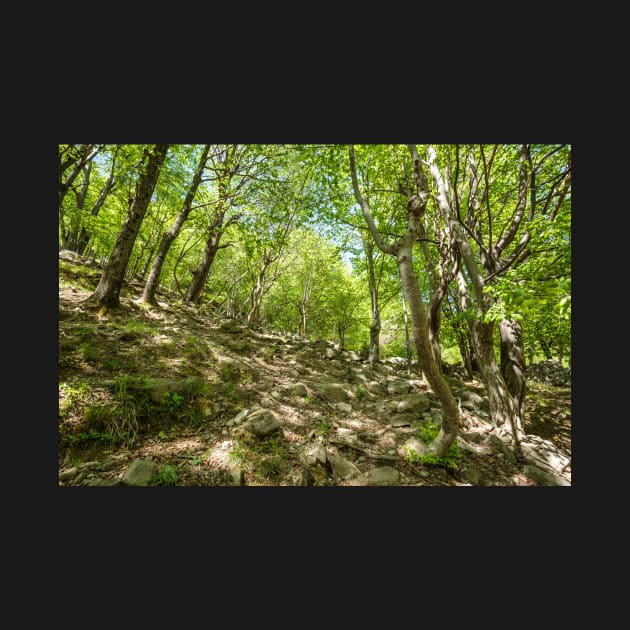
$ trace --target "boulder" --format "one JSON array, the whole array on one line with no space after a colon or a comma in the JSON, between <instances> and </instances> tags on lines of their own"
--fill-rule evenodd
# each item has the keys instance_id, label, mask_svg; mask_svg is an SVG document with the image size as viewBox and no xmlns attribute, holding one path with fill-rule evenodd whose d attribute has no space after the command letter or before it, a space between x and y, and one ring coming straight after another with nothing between
<instances>
[{"instance_id":1,"label":"boulder","mask_svg":"<svg viewBox=\"0 0 630 630\"><path fill-rule=\"evenodd\" d=\"M153 461L137 458L129 466L125 472L122 480L125 485L130 486L146 486L157 469L157 465Z\"/></svg>"},{"instance_id":2,"label":"boulder","mask_svg":"<svg viewBox=\"0 0 630 630\"><path fill-rule=\"evenodd\" d=\"M280 425L274 413L266 409L262 409L251 414L243 427L258 437L266 437L279 431Z\"/></svg>"}]
</instances>

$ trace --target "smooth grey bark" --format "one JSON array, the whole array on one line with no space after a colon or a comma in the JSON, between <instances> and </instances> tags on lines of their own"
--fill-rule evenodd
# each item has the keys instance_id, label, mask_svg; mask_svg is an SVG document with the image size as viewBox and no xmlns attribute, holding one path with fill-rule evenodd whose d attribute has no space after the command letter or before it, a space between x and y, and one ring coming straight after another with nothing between
<instances>
[{"instance_id":1,"label":"smooth grey bark","mask_svg":"<svg viewBox=\"0 0 630 630\"><path fill-rule=\"evenodd\" d=\"M90 161L84 167L82 173L82 183L75 192L75 202L76 212L75 217L72 221L72 226L64 233L62 233L62 248L78 252L78 241L81 217L83 212L90 182L92 162Z\"/></svg>"},{"instance_id":2,"label":"smooth grey bark","mask_svg":"<svg viewBox=\"0 0 630 630\"><path fill-rule=\"evenodd\" d=\"M374 268L373 243L368 237L364 241L366 255L368 266L368 278L371 302L371 313L372 317L369 332L370 336L368 356L368 362L372 365L380 361L380 338L381 324L379 302L378 286Z\"/></svg>"},{"instance_id":3,"label":"smooth grey bark","mask_svg":"<svg viewBox=\"0 0 630 630\"><path fill-rule=\"evenodd\" d=\"M87 300L95 301L105 310L120 307L120 292L129 260L141 225L147 210L169 147L168 143L161 145L154 145L149 149L145 147L140 167L134 195L131 201L122 227L117 237L114 247L95 291Z\"/></svg>"},{"instance_id":4,"label":"smooth grey bark","mask_svg":"<svg viewBox=\"0 0 630 630\"><path fill-rule=\"evenodd\" d=\"M522 335L521 323L512 319L499 321L499 329L501 341L501 372L520 417L523 418L524 406L526 391L526 373L525 356Z\"/></svg>"},{"instance_id":5,"label":"smooth grey bark","mask_svg":"<svg viewBox=\"0 0 630 630\"><path fill-rule=\"evenodd\" d=\"M220 248L220 242L223 232L223 223L225 211L221 203L217 214L210 227L209 234L201 261L193 273L191 282L187 289L184 301L192 304L199 305L201 300L201 296L204 288L211 268L217 253Z\"/></svg>"},{"instance_id":6,"label":"smooth grey bark","mask_svg":"<svg viewBox=\"0 0 630 630\"><path fill-rule=\"evenodd\" d=\"M421 231L421 218L425 211L429 197L428 184L415 145L408 145L412 157L416 190L408 199L407 208L407 224L405 234L393 243L388 243L379 232L367 202L361 194L357 179L353 144L349 146L350 169L355 197L362 210L364 217L376 244L382 251L395 257L399 270L402 286L408 302L412 318L412 335L421 369L432 389L442 404L443 420L438 436L429 444L422 455L429 454L444 456L457 436L460 425L460 412L451 391L443 377L440 366L435 360L428 334L427 314L423 303L418 280L413 267L413 246Z\"/></svg>"},{"instance_id":7,"label":"smooth grey bark","mask_svg":"<svg viewBox=\"0 0 630 630\"><path fill-rule=\"evenodd\" d=\"M171 226L163 235L146 282L141 299L142 303L157 305L155 294L159 285L160 277L165 260L172 244L179 234L184 223L188 217L192 209L192 204L199 188L211 145L205 145L199 160L194 176L183 203L182 207Z\"/></svg>"},{"instance_id":8,"label":"smooth grey bark","mask_svg":"<svg viewBox=\"0 0 630 630\"><path fill-rule=\"evenodd\" d=\"M96 201L90 211L90 216L97 217L107 197L115 188L117 180L115 173L117 156L119 148L117 147L113 156L111 170L107 180L100 193ZM82 255L86 251L90 240L90 236L85 226L82 226L78 239L77 248L76 252Z\"/></svg>"},{"instance_id":9,"label":"smooth grey bark","mask_svg":"<svg viewBox=\"0 0 630 630\"><path fill-rule=\"evenodd\" d=\"M489 399L491 420L501 431L509 435L513 444L517 447L524 432L521 411L510 390L496 361L494 349L494 321L485 321L484 317L492 304L491 296L484 292L486 281L476 260L467 235L452 208L446 183L436 163L436 153L433 147L428 148L428 163L430 172L438 190L437 202L447 229L451 237L457 245L472 286L472 296L470 291L468 282L461 270L457 276L458 286L462 310L471 312L471 307L475 306L476 314L468 320L470 334L478 365ZM497 268L501 253L515 236L525 208L527 188L521 176L517 207L513 220L517 225L510 224L504 235L496 244L493 249L480 255L481 260L493 269ZM471 173L469 202L474 211L477 203L475 199L478 188L477 172L471 169ZM510 372L516 380L519 376L518 371L506 369L506 373ZM514 381L513 386L515 390L520 392L521 386ZM509 356L517 356L518 350L513 350ZM521 162L524 154L521 149Z\"/></svg>"},{"instance_id":10,"label":"smooth grey bark","mask_svg":"<svg viewBox=\"0 0 630 630\"><path fill-rule=\"evenodd\" d=\"M86 144L68 147L67 152L59 155L59 207L61 212L61 205L64 198L77 177L82 171L86 164L92 160L102 149L105 145Z\"/></svg>"}]
</instances>

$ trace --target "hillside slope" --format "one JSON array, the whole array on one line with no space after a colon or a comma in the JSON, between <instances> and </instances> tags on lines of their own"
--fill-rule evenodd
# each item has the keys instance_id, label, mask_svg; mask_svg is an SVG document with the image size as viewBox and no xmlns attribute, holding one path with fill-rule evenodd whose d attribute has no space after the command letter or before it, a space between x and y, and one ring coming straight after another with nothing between
<instances>
[{"instance_id":1,"label":"hillside slope","mask_svg":"<svg viewBox=\"0 0 630 630\"><path fill-rule=\"evenodd\" d=\"M487 399L481 382L448 378L462 409L464 425L453 451L440 461L418 461L413 450L414 440L429 439L441 420L439 403L424 380L406 372L405 360L389 359L374 367L324 340L308 341L263 330L251 330L237 320L218 317L207 311L172 302L161 294L159 308L147 309L136 304L142 287L126 284L121 295L123 310L100 317L94 307L81 303L97 285L101 270L78 262L59 260L59 484L65 486L94 485L170 485L185 486L252 485L355 486L359 485L480 486L571 485L571 388L531 382L526 404L527 460L517 461L513 453L493 432L487 413Z\"/></svg>"}]
</instances>

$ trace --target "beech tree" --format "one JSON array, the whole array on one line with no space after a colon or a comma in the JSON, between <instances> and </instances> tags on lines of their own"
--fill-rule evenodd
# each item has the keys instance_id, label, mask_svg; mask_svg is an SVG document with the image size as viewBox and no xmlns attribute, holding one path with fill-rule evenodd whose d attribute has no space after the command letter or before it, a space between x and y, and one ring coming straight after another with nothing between
<instances>
[{"instance_id":1,"label":"beech tree","mask_svg":"<svg viewBox=\"0 0 630 630\"><path fill-rule=\"evenodd\" d=\"M112 308L118 308L120 304L120 292L131 253L142 222L150 203L152 195L169 148L169 144L145 146L138 170L138 177L135 188L135 192L130 202L126 217L117 237L115 244L95 292L87 300L97 302L104 312Z\"/></svg>"},{"instance_id":2,"label":"beech tree","mask_svg":"<svg viewBox=\"0 0 630 630\"><path fill-rule=\"evenodd\" d=\"M413 179L405 183L404 190L407 195L405 233L394 240L387 240L379 231L367 201L360 191L357 175L354 146L349 144L350 172L354 194L375 242L379 249L395 258L399 269L402 286L408 302L412 318L412 335L418 357L418 361L423 372L442 405L444 416L438 436L429 444L421 455L430 455L444 456L457 436L460 424L460 413L456 402L442 374L440 366L434 355L429 337L427 315L413 263L413 250L415 242L422 234L421 219L425 212L430 196L427 179L421 165L416 145L410 144L408 148L412 159Z\"/></svg>"},{"instance_id":3,"label":"beech tree","mask_svg":"<svg viewBox=\"0 0 630 630\"><path fill-rule=\"evenodd\" d=\"M526 384L525 358L520 321L505 310L498 294L492 294L491 285L530 256L534 232L530 229L537 211L541 209L551 215L558 212L570 192L570 155L564 145L536 148L537 157L532 156L532 146L523 144L516 147L509 145L496 145L488 150L482 145L475 147L445 146L440 159L436 147L428 146L426 163L435 186L437 207L446 237L456 245L448 250L457 273L456 278L461 308L467 315L468 326L477 361L489 398L491 419L500 432L508 436L516 450L523 435L523 406ZM497 363L495 355L494 332L498 325L502 362ZM565 161L549 160L553 154L564 154ZM553 164L554 173L549 173L546 167Z\"/></svg>"},{"instance_id":4,"label":"beech tree","mask_svg":"<svg viewBox=\"0 0 630 630\"><path fill-rule=\"evenodd\" d=\"M182 206L174 221L168 230L163 234L147 280L142 295L141 302L156 305L155 294L159 284L161 272L168 253L172 244L179 234L183 225L193 208L193 203L199 187L201 183L211 145L208 144L203 147L196 170L183 202Z\"/></svg>"}]
</instances>

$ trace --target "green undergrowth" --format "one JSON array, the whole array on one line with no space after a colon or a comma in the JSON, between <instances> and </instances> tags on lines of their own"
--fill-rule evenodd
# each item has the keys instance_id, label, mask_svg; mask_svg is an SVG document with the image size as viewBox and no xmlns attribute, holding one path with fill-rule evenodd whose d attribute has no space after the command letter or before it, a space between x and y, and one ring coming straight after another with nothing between
<instances>
[{"instance_id":1,"label":"green undergrowth","mask_svg":"<svg viewBox=\"0 0 630 630\"><path fill-rule=\"evenodd\" d=\"M290 454L285 444L281 438L273 436L265 438L255 438L247 439L242 436L236 438L228 456L228 461L233 464L238 464L245 474L251 477L250 482L264 484L278 479L280 475L288 470L290 466L289 458Z\"/></svg>"},{"instance_id":2,"label":"green undergrowth","mask_svg":"<svg viewBox=\"0 0 630 630\"><path fill-rule=\"evenodd\" d=\"M60 384L60 445L78 448L96 443L130 447L136 444L141 434L154 433L179 423L197 427L213 419L212 407L209 403L216 393L216 386L193 378L183 381L169 380L161 381L147 377L123 374L111 381L92 386L85 382Z\"/></svg>"},{"instance_id":3,"label":"green undergrowth","mask_svg":"<svg viewBox=\"0 0 630 630\"><path fill-rule=\"evenodd\" d=\"M453 442L444 456L428 455L420 455L414 450L410 448L406 449L405 456L408 461L414 463L418 463L427 466L442 468L453 471L457 470L458 460L462 458L462 453L455 442ZM424 424L413 434L427 444L430 444L437 436L440 429L435 423L429 421Z\"/></svg>"}]
</instances>

